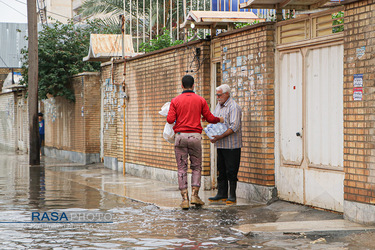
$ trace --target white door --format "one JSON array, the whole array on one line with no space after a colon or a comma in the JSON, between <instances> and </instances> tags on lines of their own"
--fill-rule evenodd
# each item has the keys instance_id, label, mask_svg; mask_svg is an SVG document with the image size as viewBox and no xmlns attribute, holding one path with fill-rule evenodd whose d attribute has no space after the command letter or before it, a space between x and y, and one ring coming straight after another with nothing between
<instances>
[{"instance_id":1,"label":"white door","mask_svg":"<svg viewBox=\"0 0 375 250\"><path fill-rule=\"evenodd\" d=\"M303 141L302 137L303 129L302 119L303 115L302 89L303 87L302 82L303 78L302 63L303 57L300 50L281 54L280 67L280 107L280 155L282 167L277 175L277 186L280 199L289 200L303 204L303 194L304 190L303 183L303 172L300 168L303 160Z\"/></svg>"},{"instance_id":2,"label":"white door","mask_svg":"<svg viewBox=\"0 0 375 250\"><path fill-rule=\"evenodd\" d=\"M306 48L294 51L280 52L279 81L279 152L280 158L276 167L276 183L280 198L291 201L337 211L343 211L343 182L344 178L343 167L343 44Z\"/></svg>"}]
</instances>

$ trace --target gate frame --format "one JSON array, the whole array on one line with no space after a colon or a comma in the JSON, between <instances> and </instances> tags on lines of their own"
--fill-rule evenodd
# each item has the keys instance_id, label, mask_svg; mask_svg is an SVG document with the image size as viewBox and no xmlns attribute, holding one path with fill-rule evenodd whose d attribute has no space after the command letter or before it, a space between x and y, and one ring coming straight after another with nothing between
<instances>
[{"instance_id":1,"label":"gate frame","mask_svg":"<svg viewBox=\"0 0 375 250\"><path fill-rule=\"evenodd\" d=\"M340 7L338 8L332 9L309 15L305 15L299 18L289 20L277 23L276 39L277 43L275 51L275 65L280 65L281 60L283 55L295 51L300 51L303 59L302 66L303 70L302 75L302 111L302 127L306 129L306 104L307 106L306 99L307 95L306 90L306 70L305 61L310 49L320 48L344 44L344 32L321 36L314 35L320 30L315 28L319 25L316 20L339 11L343 11L345 7ZM306 205L305 178L305 170L310 169L333 172L331 171L338 172L345 176L343 166L340 168L332 168L325 166L320 166L309 164L304 159L307 154L307 150L306 145L307 141L305 138L302 143L302 161L300 165L286 163L282 162L281 155L281 132L280 134L281 116L280 101L281 97L280 82L280 66L276 66L275 69L275 184L276 188L280 185L278 176L280 173L280 167L286 165L292 168L298 168L303 170L303 204ZM294 41L282 44L282 34L281 29L289 25L285 32L292 34L283 37ZM303 21L304 32L300 32L301 26L297 26ZM326 25L333 21L334 19L331 21L324 20L324 24ZM327 26L322 30L328 30L334 28L331 25L329 29ZM344 204L342 204L342 208L339 209L342 213ZM292 29L296 26L296 30ZM342 197L343 203L344 201L344 197Z\"/></svg>"}]
</instances>

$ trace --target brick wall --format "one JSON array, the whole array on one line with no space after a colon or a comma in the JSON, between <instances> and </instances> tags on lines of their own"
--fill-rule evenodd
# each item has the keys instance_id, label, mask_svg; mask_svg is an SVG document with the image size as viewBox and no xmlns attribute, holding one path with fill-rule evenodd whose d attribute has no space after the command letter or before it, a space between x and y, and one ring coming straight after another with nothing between
<instances>
[{"instance_id":1,"label":"brick wall","mask_svg":"<svg viewBox=\"0 0 375 250\"><path fill-rule=\"evenodd\" d=\"M222 59L222 83L226 83L230 85L232 89L232 96L242 108L242 122L243 144L241 155L241 165L238 176L239 180L243 182L268 186L275 186L274 168L275 164L274 159L274 76L274 34L275 30L274 23L266 23L240 29L235 31L222 34L216 39L220 39Z\"/></svg>"},{"instance_id":2,"label":"brick wall","mask_svg":"<svg viewBox=\"0 0 375 250\"><path fill-rule=\"evenodd\" d=\"M100 153L100 85L98 73L83 73L73 77L72 82L75 95L75 102L73 103L68 101L64 98L60 97L52 97L44 101L45 123L45 146L63 150L84 153Z\"/></svg>"},{"instance_id":3,"label":"brick wall","mask_svg":"<svg viewBox=\"0 0 375 250\"><path fill-rule=\"evenodd\" d=\"M344 168L345 172L344 191L344 199L348 201L375 204L375 129L375 118L374 114L375 108L375 97L374 93L375 87L375 0L369 0L367 1L360 1L346 5L345 13L344 68ZM353 83L355 74L363 74L363 95L362 100L353 100L354 85Z\"/></svg>"},{"instance_id":4,"label":"brick wall","mask_svg":"<svg viewBox=\"0 0 375 250\"><path fill-rule=\"evenodd\" d=\"M176 170L173 145L165 141L162 136L163 129L166 122L166 118L158 114L162 105L181 93L181 78L186 74L186 70L195 70L192 74L195 79L195 92L209 101L210 97L210 76L209 55L210 51L209 42L191 42L188 47L184 44L127 60L126 65L126 93L128 97L125 119L126 123L126 162L152 167L172 170ZM104 99L104 156L114 157L123 162L122 152L123 138L122 134L123 128L123 114L122 103L124 99L121 85L123 81L124 66L122 61L113 64L109 63L103 64L102 73L102 80L105 84L103 89ZM206 137L203 146L203 174L207 176L210 172L209 144ZM200 59L201 63L198 73L198 61L193 59L197 48L201 48Z\"/></svg>"},{"instance_id":5,"label":"brick wall","mask_svg":"<svg viewBox=\"0 0 375 250\"><path fill-rule=\"evenodd\" d=\"M103 136L104 156L107 157L118 158L122 160L122 144L123 137L122 133L123 121L123 108L124 102L122 85L124 68L123 60L102 64L101 82L103 83L101 89L102 93L103 111L102 117L103 121Z\"/></svg>"}]
</instances>

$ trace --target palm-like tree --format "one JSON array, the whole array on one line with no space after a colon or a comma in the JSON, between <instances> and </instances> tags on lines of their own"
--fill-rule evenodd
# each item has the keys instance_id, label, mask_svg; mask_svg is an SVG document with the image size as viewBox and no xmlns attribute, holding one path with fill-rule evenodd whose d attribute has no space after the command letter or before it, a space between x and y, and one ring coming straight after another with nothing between
<instances>
[{"instance_id":1,"label":"palm-like tree","mask_svg":"<svg viewBox=\"0 0 375 250\"><path fill-rule=\"evenodd\" d=\"M210 5L210 0L126 0L85 0L80 10L80 14L84 17L93 17L99 14L110 14L106 17L101 19L101 21L104 25L120 32L120 22L119 15L124 14L124 3L125 5L125 34L132 34L134 47L137 52L142 42L148 43L152 38L162 34L167 30L170 34L172 41L183 39L184 35L178 26L178 25L184 21L184 8L183 4L186 4L185 10L188 13L190 9L208 10ZM204 7L204 2L207 5ZM150 15L150 9L152 13Z\"/></svg>"},{"instance_id":2,"label":"palm-like tree","mask_svg":"<svg viewBox=\"0 0 375 250\"><path fill-rule=\"evenodd\" d=\"M111 16L103 19L103 22L109 24L113 25L115 22L118 26L120 23L118 16L124 13L124 1L125 3L125 13L127 25L126 33L130 33L130 20L129 18L131 9L132 23L132 27L133 31L136 30L136 20L138 19L139 30L143 31L143 27L145 27L146 34L149 35L150 15L150 1L152 1L152 7L151 24L152 26L156 24L156 20L162 20L163 13L161 13L163 6L163 0L159 0L159 16L157 19L157 1L153 0L134 0L130 1L116 0L85 0L81 7L80 14L84 17L90 17L94 16L98 14L111 14ZM166 11L168 19L170 11ZM169 4L165 6L169 8ZM169 0L165 1L169 3Z\"/></svg>"}]
</instances>

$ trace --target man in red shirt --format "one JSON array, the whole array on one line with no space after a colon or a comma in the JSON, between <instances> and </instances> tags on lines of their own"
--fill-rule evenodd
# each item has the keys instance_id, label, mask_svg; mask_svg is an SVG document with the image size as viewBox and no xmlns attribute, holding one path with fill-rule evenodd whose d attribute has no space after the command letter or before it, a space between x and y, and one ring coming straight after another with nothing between
<instances>
[{"instance_id":1,"label":"man in red shirt","mask_svg":"<svg viewBox=\"0 0 375 250\"><path fill-rule=\"evenodd\" d=\"M190 75L185 75L182 79L182 83L183 93L172 99L167 118L167 122L170 124L177 122L173 128L175 133L175 155L178 168L178 178L179 188L181 192L182 198L181 208L188 209L189 205L187 176L188 164L188 156L190 156L191 167L192 171L192 181L191 179L192 191L191 203L199 206L205 203L199 198L198 194L201 183L202 157L202 151L201 142L202 138L201 134L202 130L201 121L201 116L209 122L214 124L225 121L222 117L215 117L210 111L205 99L194 92L194 78Z\"/></svg>"}]
</instances>

